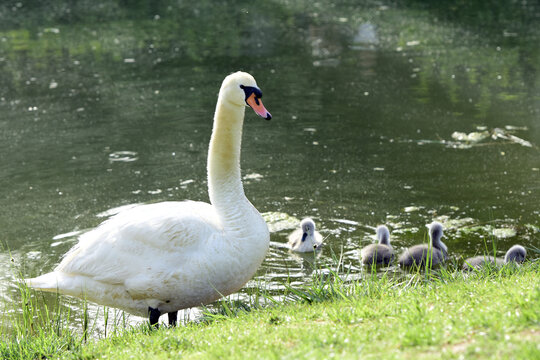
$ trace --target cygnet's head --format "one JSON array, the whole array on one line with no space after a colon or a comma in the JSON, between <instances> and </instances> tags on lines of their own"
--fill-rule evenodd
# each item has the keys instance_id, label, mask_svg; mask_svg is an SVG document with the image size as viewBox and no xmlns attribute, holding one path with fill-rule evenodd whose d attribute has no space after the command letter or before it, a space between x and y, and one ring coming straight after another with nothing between
<instances>
[{"instance_id":1,"label":"cygnet's head","mask_svg":"<svg viewBox=\"0 0 540 360\"><path fill-rule=\"evenodd\" d=\"M314 221L310 218L306 218L301 221L300 225L303 235L302 233L302 237L301 241L303 242L308 238L313 238L315 233L315 225Z\"/></svg>"},{"instance_id":2,"label":"cygnet's head","mask_svg":"<svg viewBox=\"0 0 540 360\"><path fill-rule=\"evenodd\" d=\"M379 242L379 244L390 245L390 233L388 228L384 225L379 225L376 230L376 235Z\"/></svg>"},{"instance_id":3,"label":"cygnet's head","mask_svg":"<svg viewBox=\"0 0 540 360\"><path fill-rule=\"evenodd\" d=\"M262 93L256 83L255 79L250 74L238 71L227 76L223 82L220 91L220 96L221 100L240 106L249 106L260 116L268 120L271 120L271 114L267 111L262 102Z\"/></svg>"},{"instance_id":4,"label":"cygnet's head","mask_svg":"<svg viewBox=\"0 0 540 360\"><path fill-rule=\"evenodd\" d=\"M446 255L448 251L447 246L440 240L443 236L443 225L437 221L433 221L429 226L429 234L431 241L432 246L436 248L441 249Z\"/></svg>"},{"instance_id":5,"label":"cygnet's head","mask_svg":"<svg viewBox=\"0 0 540 360\"><path fill-rule=\"evenodd\" d=\"M512 262L521 263L525 261L526 254L526 250L523 246L519 245L513 245L507 252L504 259L504 264Z\"/></svg>"}]
</instances>

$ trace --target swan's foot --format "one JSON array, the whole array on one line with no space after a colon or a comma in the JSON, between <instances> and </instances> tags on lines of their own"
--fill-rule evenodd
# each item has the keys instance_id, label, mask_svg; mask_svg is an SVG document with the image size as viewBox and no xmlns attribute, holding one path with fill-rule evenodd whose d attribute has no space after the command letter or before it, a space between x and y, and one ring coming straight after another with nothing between
<instances>
[{"instance_id":1,"label":"swan's foot","mask_svg":"<svg viewBox=\"0 0 540 360\"><path fill-rule=\"evenodd\" d=\"M161 312L157 309L156 309L149 307L148 309L150 325L155 327L158 328L158 321L161 314Z\"/></svg>"},{"instance_id":2,"label":"swan's foot","mask_svg":"<svg viewBox=\"0 0 540 360\"><path fill-rule=\"evenodd\" d=\"M173 311L175 312L169 312L168 314L168 318L169 326L176 326L177 320L178 311Z\"/></svg>"}]
</instances>

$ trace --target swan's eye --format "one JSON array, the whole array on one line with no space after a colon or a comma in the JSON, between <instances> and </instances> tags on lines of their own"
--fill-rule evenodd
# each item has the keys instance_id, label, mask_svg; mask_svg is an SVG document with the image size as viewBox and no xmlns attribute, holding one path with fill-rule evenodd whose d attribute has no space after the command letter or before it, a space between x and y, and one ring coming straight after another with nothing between
<instances>
[{"instance_id":1,"label":"swan's eye","mask_svg":"<svg viewBox=\"0 0 540 360\"><path fill-rule=\"evenodd\" d=\"M258 99L261 98L262 98L262 93L260 89L256 87L240 85L240 88L244 91L246 100L254 94L255 96L255 100L257 104L258 106L259 104Z\"/></svg>"}]
</instances>

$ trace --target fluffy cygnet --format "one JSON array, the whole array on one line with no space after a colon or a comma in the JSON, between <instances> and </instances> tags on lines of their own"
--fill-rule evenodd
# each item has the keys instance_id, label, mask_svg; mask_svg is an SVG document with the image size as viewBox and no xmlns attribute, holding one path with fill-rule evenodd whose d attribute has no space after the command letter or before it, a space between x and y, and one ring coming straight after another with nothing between
<instances>
[{"instance_id":1,"label":"fluffy cygnet","mask_svg":"<svg viewBox=\"0 0 540 360\"><path fill-rule=\"evenodd\" d=\"M361 250L361 260L364 265L388 265L392 261L394 254L393 248L390 244L390 233L388 229L385 225L381 225L377 227L376 232L378 243L369 245L365 247Z\"/></svg>"},{"instance_id":2,"label":"fluffy cygnet","mask_svg":"<svg viewBox=\"0 0 540 360\"><path fill-rule=\"evenodd\" d=\"M322 244L322 237L320 233L315 230L315 225L314 221L310 218L306 218L301 221L300 225L300 229L296 229L293 233L290 234L288 238L288 243L291 250L298 252L312 252L320 248Z\"/></svg>"},{"instance_id":3,"label":"fluffy cygnet","mask_svg":"<svg viewBox=\"0 0 540 360\"><path fill-rule=\"evenodd\" d=\"M484 256L477 256L466 259L463 265L463 270L472 270L475 268L480 268L485 265L489 263L496 266L502 266L509 263L513 262L517 263L521 263L525 260L526 256L526 250L523 246L519 245L513 245L506 253L504 259L491 256L488 255Z\"/></svg>"},{"instance_id":4,"label":"fluffy cygnet","mask_svg":"<svg viewBox=\"0 0 540 360\"><path fill-rule=\"evenodd\" d=\"M429 263L433 266L439 265L445 261L447 257L447 247L441 240L443 233L443 227L441 223L437 222L433 222L429 227L430 244L424 244L416 245L405 250L399 257L398 262L401 267L413 267L411 266L423 267L427 265L429 259ZM431 259L427 258L429 253L431 255Z\"/></svg>"}]
</instances>

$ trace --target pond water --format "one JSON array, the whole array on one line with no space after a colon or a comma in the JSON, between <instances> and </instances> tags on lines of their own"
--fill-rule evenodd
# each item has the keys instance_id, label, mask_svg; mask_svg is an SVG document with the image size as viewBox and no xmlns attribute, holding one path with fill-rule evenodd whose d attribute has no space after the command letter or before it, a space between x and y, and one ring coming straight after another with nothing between
<instances>
[{"instance_id":1,"label":"pond water","mask_svg":"<svg viewBox=\"0 0 540 360\"><path fill-rule=\"evenodd\" d=\"M207 201L206 157L216 99L221 82L228 73L241 69L255 75L273 119L267 123L248 111L245 123L241 164L246 195L266 219L271 230L271 247L265 262L247 288L261 286L278 292L288 277L299 284L309 279L314 263L322 267L341 256L349 271L360 273L359 249L372 242L376 225L388 224L396 251L426 240L426 224L438 219L445 225L447 246L454 260L496 248L499 255L516 242L527 247L532 257L538 256L540 217L540 32L538 24L540 9L532 4L507 4L512 11L491 9L497 16L481 16L473 12L445 15L445 9L424 6L412 0L407 6L377 3L360 7L346 1L332 4L282 1L217 3L202 0L190 7L174 1L86 2L55 1L56 6L24 5L0 5L0 193L0 239L4 245L1 257L0 289L5 304L16 304L18 272L27 277L51 271L77 239L77 235L94 227L115 212L134 204L187 199ZM291 254L283 245L302 217L312 216L327 243L315 259ZM78 310L82 305L77 299L65 299L65 306Z\"/></svg>"}]
</instances>

